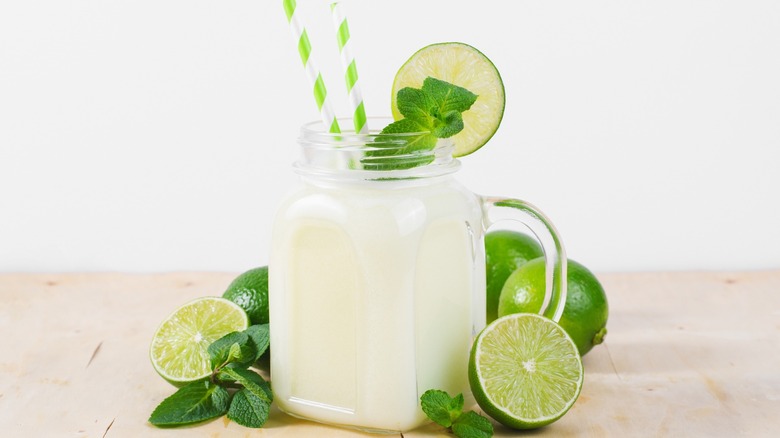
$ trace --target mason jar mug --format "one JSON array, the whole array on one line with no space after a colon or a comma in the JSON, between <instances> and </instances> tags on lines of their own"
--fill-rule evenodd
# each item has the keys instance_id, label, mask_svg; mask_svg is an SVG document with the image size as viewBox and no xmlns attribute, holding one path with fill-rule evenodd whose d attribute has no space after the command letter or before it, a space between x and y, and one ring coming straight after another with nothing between
<instances>
[{"instance_id":1,"label":"mason jar mug","mask_svg":"<svg viewBox=\"0 0 780 438\"><path fill-rule=\"evenodd\" d=\"M271 372L276 404L288 414L316 421L377 432L407 431L426 422L418 400L427 389L442 389L453 395L468 391L467 366L472 341L485 324L485 269L484 232L496 222L504 219L520 221L540 239L547 261L548 282L545 314L559 320L565 301L565 253L555 230L542 213L524 201L500 197L485 197L473 194L452 177L461 164L452 157L453 144L441 139L433 150L416 150L411 146L420 134L326 133L318 122L303 126L299 140L302 156L294 166L301 183L282 203L275 218L269 272L271 339Z\"/></svg>"}]
</instances>

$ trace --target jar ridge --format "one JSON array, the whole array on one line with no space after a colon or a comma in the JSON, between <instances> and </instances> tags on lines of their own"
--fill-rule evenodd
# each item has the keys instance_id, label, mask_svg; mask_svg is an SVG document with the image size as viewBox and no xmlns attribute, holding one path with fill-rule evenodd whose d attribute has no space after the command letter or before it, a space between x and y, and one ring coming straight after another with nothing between
<instances>
[{"instance_id":1,"label":"jar ridge","mask_svg":"<svg viewBox=\"0 0 780 438\"><path fill-rule=\"evenodd\" d=\"M459 170L460 162L453 157L454 145L449 139L438 139L434 147L430 148L417 147L416 143L422 136L431 136L426 132L385 134L375 129L364 135L349 131L337 134L321 131L319 121L303 125L298 142L301 148L301 157L293 166L295 171L302 175L323 179L379 181L426 178L449 174ZM388 118L371 118L372 125L389 124L393 120Z\"/></svg>"}]
</instances>

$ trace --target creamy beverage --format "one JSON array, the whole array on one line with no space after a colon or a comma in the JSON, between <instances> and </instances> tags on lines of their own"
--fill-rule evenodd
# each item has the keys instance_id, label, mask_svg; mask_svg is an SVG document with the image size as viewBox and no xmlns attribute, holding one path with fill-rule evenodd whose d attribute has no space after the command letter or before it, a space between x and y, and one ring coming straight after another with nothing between
<instances>
[{"instance_id":1,"label":"creamy beverage","mask_svg":"<svg viewBox=\"0 0 780 438\"><path fill-rule=\"evenodd\" d=\"M512 220L528 226L534 234L556 238L552 227L535 208L517 199L476 196L452 177L461 165L452 155L456 144L443 138L430 144L430 133L328 133L317 123L304 126L299 141L303 154L295 166L302 183L281 203L275 218L269 267L271 366L274 400L281 410L298 417L368 431L386 432L410 430L428 421L421 407L421 396L431 388L470 398L468 367L472 341L485 325L486 311L484 232L498 220ZM554 284L561 286L559 248L542 243L555 274ZM547 290L554 308L560 310L560 296Z\"/></svg>"},{"instance_id":2,"label":"creamy beverage","mask_svg":"<svg viewBox=\"0 0 780 438\"><path fill-rule=\"evenodd\" d=\"M362 181L338 182L307 179L303 188L286 201L276 219L270 268L272 331L272 372L276 401L282 410L294 415L368 429L408 430L426 421L419 407L419 398L426 389L440 388L453 393L467 392L467 360L473 336L484 324L484 262L481 211L476 197L456 183L448 174L429 178L394 181Z\"/></svg>"}]
</instances>

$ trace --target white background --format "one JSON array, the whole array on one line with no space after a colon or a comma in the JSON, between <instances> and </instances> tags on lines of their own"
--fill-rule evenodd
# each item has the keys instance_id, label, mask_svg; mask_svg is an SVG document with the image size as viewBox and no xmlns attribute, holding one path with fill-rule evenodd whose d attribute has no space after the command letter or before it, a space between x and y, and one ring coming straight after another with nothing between
<instances>
[{"instance_id":1,"label":"white background","mask_svg":"<svg viewBox=\"0 0 780 438\"><path fill-rule=\"evenodd\" d=\"M465 159L457 178L477 193L517 196L537 204L555 221L571 257L598 271L780 268L780 2L772 0L574 1L351 1L345 2L369 114L388 115L391 82L398 67L418 48L433 42L456 40L474 44L496 63L506 84L507 104L502 126L489 145ZM273 213L286 190L296 181L289 164L297 157L297 128L318 116L279 1L127 0L27 0L0 2L0 271L97 271L242 270L267 263ZM349 112L326 1L299 0L299 8L306 10L315 51L339 115Z\"/></svg>"}]
</instances>

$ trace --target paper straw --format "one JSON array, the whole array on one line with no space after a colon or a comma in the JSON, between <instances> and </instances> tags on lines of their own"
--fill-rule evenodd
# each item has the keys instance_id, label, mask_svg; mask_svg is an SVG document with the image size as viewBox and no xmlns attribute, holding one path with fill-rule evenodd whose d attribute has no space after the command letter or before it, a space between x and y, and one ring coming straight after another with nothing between
<instances>
[{"instance_id":1,"label":"paper straw","mask_svg":"<svg viewBox=\"0 0 780 438\"><path fill-rule=\"evenodd\" d=\"M283 0L283 6L294 38L298 45L298 49L301 60L305 68L307 77L310 81L317 106L324 126L332 133L340 133L341 131L333 110L327 98L327 91L319 69L316 66L311 53L312 49L306 29L303 25L302 21L296 13L296 0Z\"/></svg>"},{"instance_id":2,"label":"paper straw","mask_svg":"<svg viewBox=\"0 0 780 438\"><path fill-rule=\"evenodd\" d=\"M337 40L342 64L345 74L345 79L351 108L353 112L353 122L356 133L367 133L368 129L365 109L358 79L358 75L355 59L351 49L349 29L347 19L337 1L331 4L332 16L337 35Z\"/></svg>"}]
</instances>

